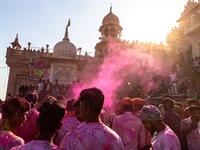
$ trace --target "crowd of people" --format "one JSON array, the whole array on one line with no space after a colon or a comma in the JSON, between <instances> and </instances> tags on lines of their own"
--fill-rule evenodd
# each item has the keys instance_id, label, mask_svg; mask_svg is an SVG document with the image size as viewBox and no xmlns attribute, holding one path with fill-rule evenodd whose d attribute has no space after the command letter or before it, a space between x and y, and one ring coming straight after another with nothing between
<instances>
[{"instance_id":1,"label":"crowd of people","mask_svg":"<svg viewBox=\"0 0 200 150\"><path fill-rule=\"evenodd\" d=\"M36 93L37 97L38 95L39 100L44 99L48 95L50 95L54 97L57 97L61 95L65 96L69 95L70 90L70 85L60 84L57 79L56 79L54 83L53 83L48 79L44 80L40 79L36 82L38 83L34 86L32 85L21 85L18 90L18 96L22 97L26 97L27 94L32 93ZM10 96L10 95L11 94L7 95Z\"/></svg>"},{"instance_id":2,"label":"crowd of people","mask_svg":"<svg viewBox=\"0 0 200 150\"><path fill-rule=\"evenodd\" d=\"M40 94L40 86L37 87L39 88L30 90L25 96L10 96L0 104L0 111L2 115L0 121L0 150L49 150L53 149L70 150L200 150L200 103L198 100L190 99L183 103L178 103L169 95L163 95L162 100L157 104L150 103L151 101L140 98L132 98L126 97L120 100L113 102L113 106L109 108L104 108L104 94L99 88L90 88L82 90L77 99L73 99L67 100L64 96L60 95L50 96L51 93L47 93L44 100L38 102L38 94Z\"/></svg>"}]
</instances>

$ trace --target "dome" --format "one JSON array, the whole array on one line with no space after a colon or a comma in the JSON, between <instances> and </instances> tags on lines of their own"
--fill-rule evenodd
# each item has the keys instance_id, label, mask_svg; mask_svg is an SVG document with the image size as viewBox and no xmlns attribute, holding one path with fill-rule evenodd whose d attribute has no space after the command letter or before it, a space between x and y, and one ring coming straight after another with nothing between
<instances>
[{"instance_id":1,"label":"dome","mask_svg":"<svg viewBox=\"0 0 200 150\"><path fill-rule=\"evenodd\" d=\"M57 43L54 47L53 52L53 56L58 57L70 57L75 58L76 56L76 49L75 45L67 40L63 39L63 41Z\"/></svg>"},{"instance_id":2,"label":"dome","mask_svg":"<svg viewBox=\"0 0 200 150\"><path fill-rule=\"evenodd\" d=\"M111 10L110 11L103 19L102 24L104 24L102 25L111 23L115 24L119 24L119 18L114 14L113 14Z\"/></svg>"}]
</instances>

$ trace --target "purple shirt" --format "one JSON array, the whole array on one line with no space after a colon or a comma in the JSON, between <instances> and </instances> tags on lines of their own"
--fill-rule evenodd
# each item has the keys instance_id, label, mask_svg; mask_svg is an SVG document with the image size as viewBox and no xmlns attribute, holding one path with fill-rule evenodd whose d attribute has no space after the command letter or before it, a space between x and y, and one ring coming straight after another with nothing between
<instances>
[{"instance_id":1,"label":"purple shirt","mask_svg":"<svg viewBox=\"0 0 200 150\"><path fill-rule=\"evenodd\" d=\"M181 150L181 148L179 140L175 133L167 126L166 126L165 130L161 132L157 133L155 133L152 139L152 146L153 150Z\"/></svg>"},{"instance_id":2,"label":"purple shirt","mask_svg":"<svg viewBox=\"0 0 200 150\"><path fill-rule=\"evenodd\" d=\"M57 136L56 136L54 141L56 145L60 145L65 135L66 134L75 129L80 123L80 121L75 117L65 117L62 121L62 126L57 132Z\"/></svg>"},{"instance_id":3,"label":"purple shirt","mask_svg":"<svg viewBox=\"0 0 200 150\"><path fill-rule=\"evenodd\" d=\"M10 150L60 150L57 146L52 143L48 141L42 140L34 140L32 141L31 141L21 146L15 147Z\"/></svg>"},{"instance_id":4,"label":"purple shirt","mask_svg":"<svg viewBox=\"0 0 200 150\"><path fill-rule=\"evenodd\" d=\"M134 116L132 112L126 112L122 114L114 117L112 125L112 129L116 131L118 133L122 140L124 147L125 150L137 150L138 148L142 148L146 145L145 140L145 130L144 126L141 121L138 117Z\"/></svg>"},{"instance_id":5,"label":"purple shirt","mask_svg":"<svg viewBox=\"0 0 200 150\"><path fill-rule=\"evenodd\" d=\"M10 131L0 131L0 150L9 150L13 147L17 146L22 145L24 144L24 140L21 138L15 135Z\"/></svg>"},{"instance_id":6,"label":"purple shirt","mask_svg":"<svg viewBox=\"0 0 200 150\"><path fill-rule=\"evenodd\" d=\"M66 135L63 140L60 147L63 149L72 150L123 150L123 145L121 139L118 135L117 133L116 133L111 129L102 123L87 123L83 122L74 130Z\"/></svg>"}]
</instances>

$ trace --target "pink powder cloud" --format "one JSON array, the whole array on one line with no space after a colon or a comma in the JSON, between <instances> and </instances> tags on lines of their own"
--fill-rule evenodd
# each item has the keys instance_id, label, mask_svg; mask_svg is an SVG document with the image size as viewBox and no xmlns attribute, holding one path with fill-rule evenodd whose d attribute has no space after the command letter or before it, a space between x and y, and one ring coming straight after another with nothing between
<instances>
[{"instance_id":1,"label":"pink powder cloud","mask_svg":"<svg viewBox=\"0 0 200 150\"><path fill-rule=\"evenodd\" d=\"M111 106L113 100L117 100L117 93L121 87L127 79L127 78L131 78L129 83L128 81L126 86L130 86L132 84L131 81L136 77L139 82L140 86L142 86L143 90L147 93L158 88L158 84L154 81L153 77L157 75L158 76L166 77L169 73L169 67L164 64L160 59L141 51L140 49L132 49L127 46L124 46L124 44L110 41L108 45L108 49L109 53L105 58L103 63L99 66L99 70L95 79L93 79L88 83L75 84L72 90L74 94L75 98L77 98L81 90L92 87L96 87L102 90L105 96L105 106Z\"/></svg>"}]
</instances>

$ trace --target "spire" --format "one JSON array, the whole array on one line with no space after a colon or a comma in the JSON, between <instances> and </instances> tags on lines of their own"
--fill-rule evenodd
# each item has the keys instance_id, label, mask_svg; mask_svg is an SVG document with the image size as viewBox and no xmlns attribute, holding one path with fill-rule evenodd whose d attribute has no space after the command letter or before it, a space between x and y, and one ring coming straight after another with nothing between
<instances>
[{"instance_id":1,"label":"spire","mask_svg":"<svg viewBox=\"0 0 200 150\"><path fill-rule=\"evenodd\" d=\"M21 48L21 45L19 44L18 35L17 33L15 40L13 41L15 42L11 42L12 46L12 48L17 48L15 49Z\"/></svg>"},{"instance_id":2,"label":"spire","mask_svg":"<svg viewBox=\"0 0 200 150\"><path fill-rule=\"evenodd\" d=\"M112 4L111 2L110 11L111 13L112 11Z\"/></svg>"},{"instance_id":3,"label":"spire","mask_svg":"<svg viewBox=\"0 0 200 150\"><path fill-rule=\"evenodd\" d=\"M63 39L64 40L68 40L69 41L68 33L68 29L71 24L70 20L69 18L68 23L66 27L65 35Z\"/></svg>"}]
</instances>

